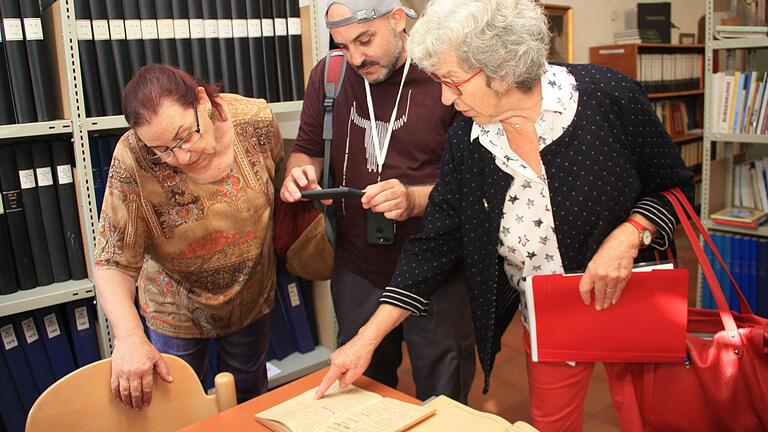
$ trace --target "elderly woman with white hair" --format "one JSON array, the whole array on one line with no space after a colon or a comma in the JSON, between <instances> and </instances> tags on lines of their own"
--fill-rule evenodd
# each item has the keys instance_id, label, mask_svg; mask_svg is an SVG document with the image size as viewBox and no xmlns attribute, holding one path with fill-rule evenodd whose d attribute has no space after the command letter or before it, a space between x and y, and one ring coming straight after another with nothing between
<instances>
[{"instance_id":1,"label":"elderly woman with white hair","mask_svg":"<svg viewBox=\"0 0 768 432\"><path fill-rule=\"evenodd\" d=\"M602 310L618 302L635 262L655 261L655 251L673 248L674 210L661 192L678 186L691 195L693 177L637 82L610 69L592 65L572 65L546 62L550 36L540 2L533 0L438 0L431 2L411 32L407 47L412 58L442 86L442 103L453 106L465 115L450 128L438 182L429 198L422 232L411 239L403 251L394 277L382 295L379 308L357 336L331 356L331 368L317 392L319 397L337 378L343 386L361 375L377 342L408 315L423 315L440 280L463 259L470 281L469 291L478 354L485 377L485 392L501 338L520 301L523 282L532 275L584 271L578 291L585 304ZM527 354L532 421L539 430L580 430L585 396L594 363L532 362ZM620 419L623 431L637 428L626 419ZM519 305L524 326L528 326L525 303ZM621 402L612 388L617 409ZM529 350L527 330L523 341Z\"/></svg>"}]
</instances>

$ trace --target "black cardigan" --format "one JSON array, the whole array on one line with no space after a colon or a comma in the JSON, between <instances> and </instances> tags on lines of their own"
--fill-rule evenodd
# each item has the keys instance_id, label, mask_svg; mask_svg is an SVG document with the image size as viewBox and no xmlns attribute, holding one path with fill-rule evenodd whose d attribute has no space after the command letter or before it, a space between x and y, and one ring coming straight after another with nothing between
<instances>
[{"instance_id":1,"label":"black cardigan","mask_svg":"<svg viewBox=\"0 0 768 432\"><path fill-rule=\"evenodd\" d=\"M573 121L560 137L542 150L541 157L547 173L556 234L565 271L583 270L606 237L634 211L645 215L661 231L653 245L659 250L672 245L673 231L677 221L670 203L659 193L678 186L691 198L693 193L692 173L684 164L679 150L663 127L638 83L614 70L594 65L565 65L575 77L579 92L578 108ZM469 293L479 358L485 375L484 392L488 389L490 374L502 335L512 318L519 302L515 289L512 307L498 308L499 296L511 290L497 250L503 205L513 178L497 166L493 155L476 140L470 141L473 120L461 117L449 130L438 183L430 194L422 231L406 243L390 286L381 296L381 302L410 310L416 315L425 315L430 295L462 258L470 281ZM652 247L640 251L636 262L655 261Z\"/></svg>"}]
</instances>

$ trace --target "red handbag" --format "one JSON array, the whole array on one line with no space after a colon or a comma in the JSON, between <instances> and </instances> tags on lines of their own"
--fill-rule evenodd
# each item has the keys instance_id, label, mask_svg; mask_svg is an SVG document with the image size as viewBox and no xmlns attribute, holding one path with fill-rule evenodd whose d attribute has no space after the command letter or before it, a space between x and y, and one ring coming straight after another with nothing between
<instances>
[{"instance_id":1,"label":"red handbag","mask_svg":"<svg viewBox=\"0 0 768 432\"><path fill-rule=\"evenodd\" d=\"M618 364L613 377L615 383L623 387L624 399L620 409L623 422L646 431L740 431L768 431L768 320L753 314L746 300L688 201L678 188L664 193L674 207L705 276L717 305L717 310L689 309L686 343L686 361L681 363ZM730 311L722 290L698 240L694 226L710 247L730 278L738 295L742 314ZM766 289L766 281L761 281L762 289Z\"/></svg>"}]
</instances>

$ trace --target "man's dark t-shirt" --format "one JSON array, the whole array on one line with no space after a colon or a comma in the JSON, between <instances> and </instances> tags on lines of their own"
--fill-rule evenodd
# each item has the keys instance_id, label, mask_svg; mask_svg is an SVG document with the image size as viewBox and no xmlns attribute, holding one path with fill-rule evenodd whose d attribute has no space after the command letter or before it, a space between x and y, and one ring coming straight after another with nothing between
<instances>
[{"instance_id":1,"label":"man's dark t-shirt","mask_svg":"<svg viewBox=\"0 0 768 432\"><path fill-rule=\"evenodd\" d=\"M403 86L388 150L381 174L381 180L398 179L405 185L433 184L436 180L445 143L445 133L458 115L455 110L442 104L440 100L441 88L412 62ZM345 186L360 189L379 181L363 77L348 65L342 85L333 109L333 137L331 155L331 168L336 186ZM358 198L347 198L337 201L337 225L336 264L366 279L382 289L389 283L405 240L422 228L422 217L416 217L396 223L396 235L394 244L386 246L368 245L366 234L366 216ZM299 129L294 151L322 159L324 147L322 137L325 60L321 60L312 70L306 90ZM380 145L383 145L388 125L396 99L404 68L402 65L384 82L370 86Z\"/></svg>"}]
</instances>

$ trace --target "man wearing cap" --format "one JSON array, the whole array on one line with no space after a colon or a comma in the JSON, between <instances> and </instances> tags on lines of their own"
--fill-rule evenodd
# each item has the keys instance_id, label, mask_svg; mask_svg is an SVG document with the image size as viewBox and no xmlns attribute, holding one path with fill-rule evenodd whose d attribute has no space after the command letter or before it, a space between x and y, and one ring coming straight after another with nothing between
<instances>
[{"instance_id":1,"label":"man wearing cap","mask_svg":"<svg viewBox=\"0 0 768 432\"><path fill-rule=\"evenodd\" d=\"M326 12L326 25L348 62L344 80L333 106L333 134L330 171L336 185L365 191L363 198L349 197L336 200L337 229L334 273L331 282L332 297L339 326L338 341L342 345L354 337L382 301L408 308L408 299L392 296L379 299L393 274L404 241L420 230L427 198L436 180L447 130L458 115L454 109L440 103L441 88L413 63L405 53L405 26L408 17L416 19L416 14L396 0L329 0ZM458 269L430 301L427 316L412 317L388 335L375 351L367 376L393 387L397 385L397 370L402 360L401 342L406 341L419 399L442 394L466 403L475 368L474 341L463 269ZM318 182L322 168L324 145L323 138L324 58L313 69L307 86L296 143L287 162L286 175L280 194L285 202L301 200L300 190L319 189ZM367 236L367 208L394 222L394 242L387 245L369 244Z\"/></svg>"}]
</instances>

